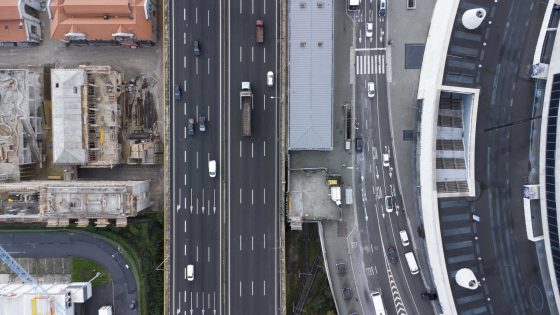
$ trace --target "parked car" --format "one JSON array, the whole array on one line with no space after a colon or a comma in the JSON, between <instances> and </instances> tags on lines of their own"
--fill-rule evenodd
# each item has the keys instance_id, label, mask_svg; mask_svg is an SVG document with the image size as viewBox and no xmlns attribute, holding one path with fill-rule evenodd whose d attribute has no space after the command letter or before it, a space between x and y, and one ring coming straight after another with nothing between
<instances>
[{"instance_id":1,"label":"parked car","mask_svg":"<svg viewBox=\"0 0 560 315\"><path fill-rule=\"evenodd\" d=\"M398 258L398 254L396 248L392 246L391 246L387 248L387 254L389 262L394 265L398 263L399 259Z\"/></svg>"},{"instance_id":2,"label":"parked car","mask_svg":"<svg viewBox=\"0 0 560 315\"><path fill-rule=\"evenodd\" d=\"M194 56L200 56L201 52L201 49L200 44L198 40L194 40L193 43L193 52Z\"/></svg>"},{"instance_id":3,"label":"parked car","mask_svg":"<svg viewBox=\"0 0 560 315\"><path fill-rule=\"evenodd\" d=\"M367 93L368 97L372 98L375 97L375 83L373 82L368 82L367 87Z\"/></svg>"},{"instance_id":4,"label":"parked car","mask_svg":"<svg viewBox=\"0 0 560 315\"><path fill-rule=\"evenodd\" d=\"M356 153L362 153L363 151L363 139L361 137L357 137L355 140L355 149Z\"/></svg>"},{"instance_id":5,"label":"parked car","mask_svg":"<svg viewBox=\"0 0 560 315\"><path fill-rule=\"evenodd\" d=\"M385 207L387 212L389 213L393 212L393 200L392 196L386 196L385 199Z\"/></svg>"},{"instance_id":6,"label":"parked car","mask_svg":"<svg viewBox=\"0 0 560 315\"><path fill-rule=\"evenodd\" d=\"M181 100L182 96L182 92L180 86L177 84L175 84L174 89L175 100Z\"/></svg>"},{"instance_id":7,"label":"parked car","mask_svg":"<svg viewBox=\"0 0 560 315\"><path fill-rule=\"evenodd\" d=\"M187 131L189 136L194 136L195 132L195 128L194 124L195 124L194 118L189 118L188 121L187 127Z\"/></svg>"},{"instance_id":8,"label":"parked car","mask_svg":"<svg viewBox=\"0 0 560 315\"><path fill-rule=\"evenodd\" d=\"M407 246L409 245L409 239L406 230L401 230L399 233L399 234L401 241L402 245L406 247Z\"/></svg>"},{"instance_id":9,"label":"parked car","mask_svg":"<svg viewBox=\"0 0 560 315\"><path fill-rule=\"evenodd\" d=\"M366 26L366 37L369 38L373 37L373 23L367 23Z\"/></svg>"},{"instance_id":10,"label":"parked car","mask_svg":"<svg viewBox=\"0 0 560 315\"><path fill-rule=\"evenodd\" d=\"M199 119L198 123L199 125L199 131L201 132L205 132L206 130L206 117L204 116L200 116Z\"/></svg>"}]
</instances>

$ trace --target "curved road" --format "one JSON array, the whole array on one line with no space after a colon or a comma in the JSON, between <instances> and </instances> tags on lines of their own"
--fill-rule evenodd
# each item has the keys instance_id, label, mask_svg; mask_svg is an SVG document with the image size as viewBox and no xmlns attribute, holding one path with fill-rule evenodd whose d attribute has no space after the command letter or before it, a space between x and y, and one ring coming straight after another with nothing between
<instances>
[{"instance_id":1,"label":"curved road","mask_svg":"<svg viewBox=\"0 0 560 315\"><path fill-rule=\"evenodd\" d=\"M110 274L114 284L114 294L115 304L113 307L116 314L138 314L137 310L130 310L129 306L132 300L137 298L137 286L132 271L124 266L127 262L114 246L99 236L91 233L81 231L25 232L8 233L8 231L3 231L0 234L0 245L13 256L17 258L21 257L40 258L71 257L78 257L93 260L104 266Z\"/></svg>"}]
</instances>

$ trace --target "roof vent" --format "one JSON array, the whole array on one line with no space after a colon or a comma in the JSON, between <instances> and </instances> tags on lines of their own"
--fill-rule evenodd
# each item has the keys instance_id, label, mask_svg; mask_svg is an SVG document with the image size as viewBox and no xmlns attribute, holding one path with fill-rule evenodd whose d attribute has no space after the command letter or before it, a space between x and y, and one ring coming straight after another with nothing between
<instances>
[{"instance_id":1,"label":"roof vent","mask_svg":"<svg viewBox=\"0 0 560 315\"><path fill-rule=\"evenodd\" d=\"M319 8L323 8L324 7L324 3L322 2L317 2L317 7Z\"/></svg>"},{"instance_id":2,"label":"roof vent","mask_svg":"<svg viewBox=\"0 0 560 315\"><path fill-rule=\"evenodd\" d=\"M321 42L318 42L318 47L322 47L323 46L323 42L319 41Z\"/></svg>"},{"instance_id":3,"label":"roof vent","mask_svg":"<svg viewBox=\"0 0 560 315\"><path fill-rule=\"evenodd\" d=\"M300 47L305 47L306 46L306 42L300 42Z\"/></svg>"},{"instance_id":4,"label":"roof vent","mask_svg":"<svg viewBox=\"0 0 560 315\"><path fill-rule=\"evenodd\" d=\"M104 15L103 18L104 20L108 20L109 18L109 16L108 15Z\"/></svg>"},{"instance_id":5,"label":"roof vent","mask_svg":"<svg viewBox=\"0 0 560 315\"><path fill-rule=\"evenodd\" d=\"M302 2L300 4L300 8L302 9L306 8L306 3Z\"/></svg>"}]
</instances>

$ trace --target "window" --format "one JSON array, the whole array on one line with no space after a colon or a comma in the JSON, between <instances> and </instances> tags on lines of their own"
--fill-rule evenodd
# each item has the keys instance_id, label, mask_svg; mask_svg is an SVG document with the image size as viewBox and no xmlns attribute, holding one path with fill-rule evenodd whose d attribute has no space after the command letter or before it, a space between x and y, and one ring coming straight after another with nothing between
<instances>
[{"instance_id":1,"label":"window","mask_svg":"<svg viewBox=\"0 0 560 315\"><path fill-rule=\"evenodd\" d=\"M35 25L31 25L31 29L30 30L32 34L37 35L37 27Z\"/></svg>"}]
</instances>

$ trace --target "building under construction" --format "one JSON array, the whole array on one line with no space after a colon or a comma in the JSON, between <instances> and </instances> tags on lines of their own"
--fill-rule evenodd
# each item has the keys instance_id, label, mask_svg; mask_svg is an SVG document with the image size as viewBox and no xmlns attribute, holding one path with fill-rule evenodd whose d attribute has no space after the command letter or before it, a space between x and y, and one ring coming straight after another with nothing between
<instances>
[{"instance_id":1,"label":"building under construction","mask_svg":"<svg viewBox=\"0 0 560 315\"><path fill-rule=\"evenodd\" d=\"M119 135L121 127L121 111L119 99L121 95L123 75L109 66L81 66L77 69L51 69L52 108L53 126L53 163L61 165L78 165L82 167L95 167L108 168L120 163L121 159L121 145L119 139Z\"/></svg>"},{"instance_id":2,"label":"building under construction","mask_svg":"<svg viewBox=\"0 0 560 315\"><path fill-rule=\"evenodd\" d=\"M41 141L43 133L42 126L43 101L42 90L42 76L40 72L32 69L0 69L0 181L18 181L22 179L29 179L34 167L42 164L42 146Z\"/></svg>"},{"instance_id":3,"label":"building under construction","mask_svg":"<svg viewBox=\"0 0 560 315\"><path fill-rule=\"evenodd\" d=\"M116 220L116 226L126 226L127 217L134 217L141 211L151 206L149 181L28 181L26 182L9 183L11 185L0 185L0 222L46 222L48 227L67 226L73 219L82 227L87 226L90 220L95 220L96 227L103 227L108 225L110 220Z\"/></svg>"}]
</instances>

